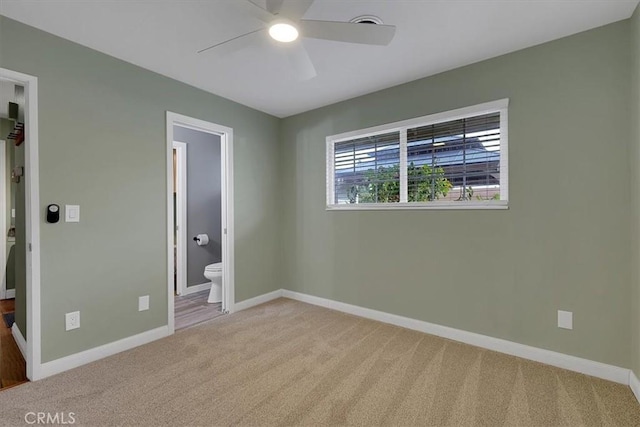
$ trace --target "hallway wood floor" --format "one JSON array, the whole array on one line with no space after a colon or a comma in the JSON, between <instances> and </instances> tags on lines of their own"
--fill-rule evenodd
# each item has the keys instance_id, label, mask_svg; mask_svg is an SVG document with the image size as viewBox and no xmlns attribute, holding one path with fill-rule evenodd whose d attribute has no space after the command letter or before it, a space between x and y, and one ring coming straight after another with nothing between
<instances>
[{"instance_id":1,"label":"hallway wood floor","mask_svg":"<svg viewBox=\"0 0 640 427\"><path fill-rule=\"evenodd\" d=\"M10 328L6 326L3 319L0 319L0 390L27 382L26 371L26 363L14 339ZM12 312L15 310L15 299L9 299L7 300L0 300L0 314Z\"/></svg>"},{"instance_id":2,"label":"hallway wood floor","mask_svg":"<svg viewBox=\"0 0 640 427\"><path fill-rule=\"evenodd\" d=\"M210 320L221 315L221 303L215 303L211 304L207 303L209 290L203 291L184 296L175 296L174 304L175 316L175 329L177 330L189 327L202 322Z\"/></svg>"}]
</instances>

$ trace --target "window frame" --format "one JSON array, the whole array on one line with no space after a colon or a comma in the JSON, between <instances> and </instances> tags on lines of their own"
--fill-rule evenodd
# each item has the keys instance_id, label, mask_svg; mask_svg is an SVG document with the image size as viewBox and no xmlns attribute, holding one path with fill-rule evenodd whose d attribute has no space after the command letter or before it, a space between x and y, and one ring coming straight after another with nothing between
<instances>
[{"instance_id":1,"label":"window frame","mask_svg":"<svg viewBox=\"0 0 640 427\"><path fill-rule=\"evenodd\" d=\"M509 193L508 178L508 112L509 98L499 100L396 122L338 134L326 137L326 210L400 210L413 209L427 210L490 209L508 210ZM491 113L500 113L500 200L450 201L426 202L407 202L408 191L407 170L407 133L408 129L462 119ZM394 203L372 203L352 204L348 203L340 204L335 203L335 171L334 166L335 144L355 139L379 135L393 132L399 132L400 167L400 202Z\"/></svg>"}]
</instances>

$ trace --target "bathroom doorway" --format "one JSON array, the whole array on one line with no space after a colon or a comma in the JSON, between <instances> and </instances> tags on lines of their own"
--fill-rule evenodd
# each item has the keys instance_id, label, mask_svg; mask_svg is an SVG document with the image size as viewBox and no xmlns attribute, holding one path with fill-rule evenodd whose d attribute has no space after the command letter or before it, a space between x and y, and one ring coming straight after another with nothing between
<instances>
[{"instance_id":1,"label":"bathroom doorway","mask_svg":"<svg viewBox=\"0 0 640 427\"><path fill-rule=\"evenodd\" d=\"M232 129L211 123L172 113L167 111L167 145L168 229L168 289L169 327L173 331L211 319L233 310L234 294L233 290L232 167Z\"/></svg>"}]
</instances>

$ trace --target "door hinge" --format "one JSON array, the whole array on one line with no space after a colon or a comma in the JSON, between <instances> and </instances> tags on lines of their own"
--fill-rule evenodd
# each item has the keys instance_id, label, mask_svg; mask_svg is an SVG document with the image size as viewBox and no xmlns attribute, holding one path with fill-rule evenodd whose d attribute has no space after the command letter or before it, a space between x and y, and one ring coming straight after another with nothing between
<instances>
[{"instance_id":1,"label":"door hinge","mask_svg":"<svg viewBox=\"0 0 640 427\"><path fill-rule=\"evenodd\" d=\"M32 245L30 242L28 245L29 252L32 252Z\"/></svg>"},{"instance_id":2,"label":"door hinge","mask_svg":"<svg viewBox=\"0 0 640 427\"><path fill-rule=\"evenodd\" d=\"M224 233L226 236L227 232L227 228L224 228Z\"/></svg>"}]
</instances>

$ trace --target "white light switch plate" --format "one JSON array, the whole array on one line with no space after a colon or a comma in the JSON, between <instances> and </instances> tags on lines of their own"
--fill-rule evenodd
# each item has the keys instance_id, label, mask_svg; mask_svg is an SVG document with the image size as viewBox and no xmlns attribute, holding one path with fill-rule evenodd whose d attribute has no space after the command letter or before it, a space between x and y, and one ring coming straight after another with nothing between
<instances>
[{"instance_id":1,"label":"white light switch plate","mask_svg":"<svg viewBox=\"0 0 640 427\"><path fill-rule=\"evenodd\" d=\"M568 311L566 311L558 310L558 327L560 328L569 329L573 329L573 313Z\"/></svg>"},{"instance_id":2,"label":"white light switch plate","mask_svg":"<svg viewBox=\"0 0 640 427\"><path fill-rule=\"evenodd\" d=\"M65 314L65 323L66 331L79 328L80 326L80 313L81 312L77 311L76 312L72 312L68 313Z\"/></svg>"},{"instance_id":3,"label":"white light switch plate","mask_svg":"<svg viewBox=\"0 0 640 427\"><path fill-rule=\"evenodd\" d=\"M144 311L149 309L149 296L147 295L145 296L140 296L139 299L139 303L138 310L140 311Z\"/></svg>"},{"instance_id":4,"label":"white light switch plate","mask_svg":"<svg viewBox=\"0 0 640 427\"><path fill-rule=\"evenodd\" d=\"M65 221L68 222L80 222L80 206L78 205L65 205Z\"/></svg>"}]
</instances>

